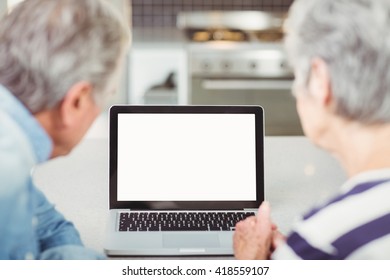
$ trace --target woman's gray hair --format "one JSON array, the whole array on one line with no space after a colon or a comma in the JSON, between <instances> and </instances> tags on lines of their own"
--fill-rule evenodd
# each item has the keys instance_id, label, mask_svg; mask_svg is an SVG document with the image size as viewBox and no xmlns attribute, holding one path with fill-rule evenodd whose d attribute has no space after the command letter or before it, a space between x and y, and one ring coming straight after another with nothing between
<instances>
[{"instance_id":1,"label":"woman's gray hair","mask_svg":"<svg viewBox=\"0 0 390 280\"><path fill-rule=\"evenodd\" d=\"M33 113L52 108L62 100L71 86L80 81L87 81L92 84L94 97L97 103L102 100L117 71L120 58L129 39L129 31L127 25L114 8L103 0L27 0L13 8L12 12L4 17L0 22L0 83L6 87Z\"/></svg>"},{"instance_id":2,"label":"woman's gray hair","mask_svg":"<svg viewBox=\"0 0 390 280\"><path fill-rule=\"evenodd\" d=\"M390 0L296 0L291 8L289 16L285 24L287 34L285 44L290 61L295 70L298 82L302 84L308 79L312 58L321 58L327 63L331 78L331 84L336 103L336 109L338 114L344 117L368 124L390 122Z\"/></svg>"}]
</instances>

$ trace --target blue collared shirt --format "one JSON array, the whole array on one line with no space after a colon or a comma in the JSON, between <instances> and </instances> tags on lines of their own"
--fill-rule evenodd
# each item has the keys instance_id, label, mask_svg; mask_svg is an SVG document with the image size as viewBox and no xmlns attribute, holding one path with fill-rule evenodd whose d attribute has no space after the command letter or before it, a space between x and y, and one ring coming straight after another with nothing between
<instances>
[{"instance_id":1,"label":"blue collared shirt","mask_svg":"<svg viewBox=\"0 0 390 280\"><path fill-rule=\"evenodd\" d=\"M44 195L33 183L31 173L34 166L48 160L51 154L53 146L51 140L44 130L28 110L4 87L0 85L0 259L36 259L54 256L61 258L61 249L67 258L101 258L99 254L95 255L83 247L79 234L71 222L65 220L62 214L57 211ZM77 252L73 256L71 252Z\"/></svg>"}]
</instances>

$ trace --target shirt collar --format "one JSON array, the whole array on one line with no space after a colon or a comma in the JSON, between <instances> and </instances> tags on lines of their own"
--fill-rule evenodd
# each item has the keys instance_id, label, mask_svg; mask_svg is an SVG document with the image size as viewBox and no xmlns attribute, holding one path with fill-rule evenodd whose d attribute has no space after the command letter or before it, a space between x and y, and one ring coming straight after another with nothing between
<instances>
[{"instance_id":1,"label":"shirt collar","mask_svg":"<svg viewBox=\"0 0 390 280\"><path fill-rule=\"evenodd\" d=\"M51 154L53 146L52 142L48 135L42 127L34 117L20 101L7 90L4 86L0 85L0 109L12 118L18 125L25 134L31 144L35 154L38 164L48 160Z\"/></svg>"},{"instance_id":2,"label":"shirt collar","mask_svg":"<svg viewBox=\"0 0 390 280\"><path fill-rule=\"evenodd\" d=\"M341 188L341 191L346 193L347 192L351 190L356 186L363 183L374 181L390 179L390 168L384 168L382 169L374 170L363 172L352 177L343 184Z\"/></svg>"}]
</instances>

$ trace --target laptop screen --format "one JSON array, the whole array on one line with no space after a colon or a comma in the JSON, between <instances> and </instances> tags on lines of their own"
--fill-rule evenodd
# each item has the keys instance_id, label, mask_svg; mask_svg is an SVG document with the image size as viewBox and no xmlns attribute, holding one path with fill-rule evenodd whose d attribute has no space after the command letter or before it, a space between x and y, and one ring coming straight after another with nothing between
<instances>
[{"instance_id":1,"label":"laptop screen","mask_svg":"<svg viewBox=\"0 0 390 280\"><path fill-rule=\"evenodd\" d=\"M167 205L162 208L177 208L175 202L189 203L197 205L204 203L211 205L211 203L225 205L223 202L238 202L252 204L258 200L258 191L259 183L263 178L258 179L259 169L264 167L258 163L258 135L259 129L256 125L256 114L252 112L214 112L206 110L211 108L206 106L201 106L205 110L190 112L198 107L184 106L178 108L189 108L189 111L178 111L176 106L173 112L166 111L159 113L158 106L124 106L134 108L136 112L123 111L115 113L115 145L109 145L116 150L115 169L116 201L123 204L129 202L143 209L142 205ZM145 111L140 108L150 108L150 112Z\"/></svg>"}]
</instances>

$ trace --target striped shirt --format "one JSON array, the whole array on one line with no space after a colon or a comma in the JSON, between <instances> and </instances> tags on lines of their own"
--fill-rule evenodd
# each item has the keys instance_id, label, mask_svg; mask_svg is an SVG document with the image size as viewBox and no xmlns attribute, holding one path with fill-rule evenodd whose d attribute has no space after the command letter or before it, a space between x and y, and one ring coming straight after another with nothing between
<instances>
[{"instance_id":1,"label":"striped shirt","mask_svg":"<svg viewBox=\"0 0 390 280\"><path fill-rule=\"evenodd\" d=\"M286 243L278 248L272 255L272 259L390 259L390 169L386 169L363 173L352 178L343 185L340 194L322 206L314 209L303 217L296 225L293 231L289 236Z\"/></svg>"}]
</instances>

